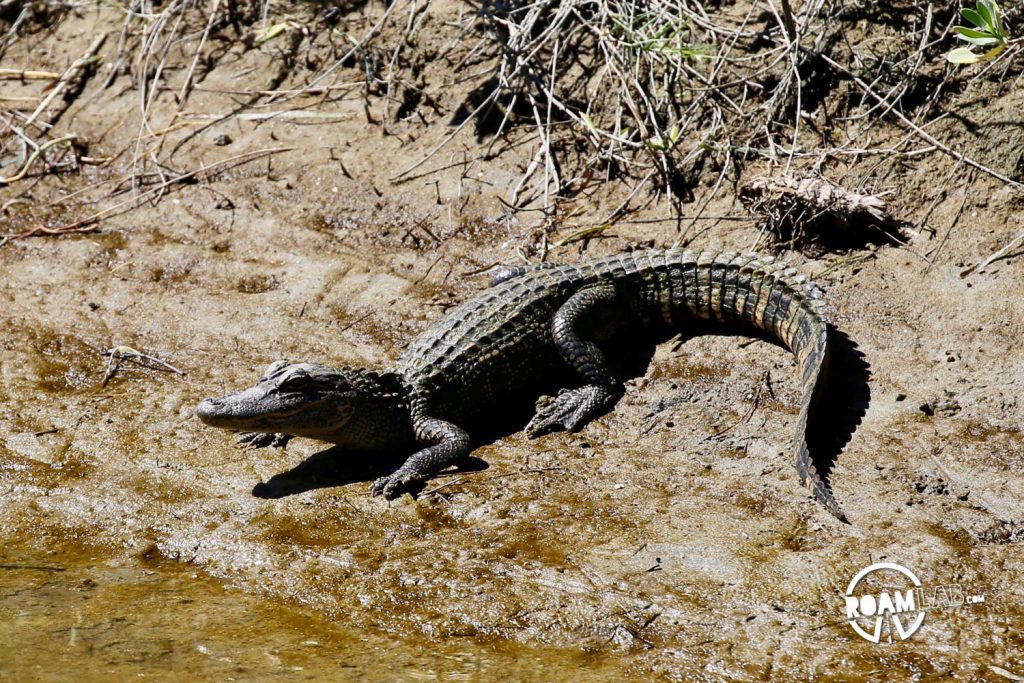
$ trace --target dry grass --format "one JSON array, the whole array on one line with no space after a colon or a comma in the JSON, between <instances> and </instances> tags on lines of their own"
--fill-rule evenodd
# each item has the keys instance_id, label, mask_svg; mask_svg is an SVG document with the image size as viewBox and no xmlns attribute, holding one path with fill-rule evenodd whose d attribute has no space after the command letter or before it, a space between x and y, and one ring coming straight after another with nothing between
<instances>
[{"instance_id":1,"label":"dry grass","mask_svg":"<svg viewBox=\"0 0 1024 683\"><path fill-rule=\"evenodd\" d=\"M811 0L792 6L788 0L733 4L688 0L476 0L463 5L456 20L443 23L447 38L442 55L452 73L446 88L462 85L472 88L457 124L420 160L391 179L396 183L427 173L433 156L468 128L490 140L491 155L513 144L531 144L532 159L508 197L510 207L541 209L548 219L557 213L560 200L586 192L599 183L626 183L625 200L598 224L608 225L624 214L662 198L679 220L680 241L694 238L688 232L719 192L732 192L747 166L771 174L827 176L854 192L878 194L892 170L920 156L942 152L1006 184L1022 186L929 134L947 94L970 77L1010 82L1020 76L1012 53L994 61L976 76L946 64L940 57L950 46L956 3L907 0L880 8L847 0ZM173 170L175 154L206 129L229 118L260 120L273 117L331 120L310 109L351 97L363 100L368 121L410 116L406 101L445 101L443 92L423 92L414 75L418 39L432 9L429 0L400 0L345 9L308 4L278 6L265 2L174 0L158 5L144 0L119 5L122 23L106 37L117 44L103 87L127 77L138 99L135 143L120 153L130 170L115 187L143 196L149 187L169 187L191 172ZM60 150L54 127L82 80L99 77L87 53L56 80L65 98L46 97L30 115L12 108L2 115L2 155L16 157L17 180L57 169L52 155ZM231 111L213 118L187 111L188 102L225 51L225 39L248 49L268 49L274 57L261 89L238 91ZM38 2L0 5L0 58L19 37L42 30L92 3ZM880 122L886 119L905 128L906 137L881 146L873 142ZM177 105L171 116L153 109L158 94L173 91ZM868 31L875 37L853 43L849 35Z\"/></svg>"}]
</instances>

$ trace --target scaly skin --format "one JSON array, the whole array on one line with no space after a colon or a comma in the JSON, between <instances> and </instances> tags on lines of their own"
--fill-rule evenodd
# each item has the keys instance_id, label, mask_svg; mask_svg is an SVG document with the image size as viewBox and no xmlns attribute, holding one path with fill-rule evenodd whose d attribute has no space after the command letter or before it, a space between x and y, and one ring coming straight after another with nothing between
<instances>
[{"instance_id":1,"label":"scaly skin","mask_svg":"<svg viewBox=\"0 0 1024 683\"><path fill-rule=\"evenodd\" d=\"M314 364L275 363L253 388L221 398L204 400L196 412L205 423L227 429L311 437L359 450L415 450L397 471L374 482L373 492L391 498L469 455L473 444L464 426L485 419L522 394L538 396L549 379L570 368L583 385L539 400L536 413L526 428L531 438L558 429L576 430L612 404L622 391L621 382L610 372L598 343L619 332L641 329L664 338L697 319L735 324L762 332L792 350L799 364L803 391L794 448L798 476L833 516L847 520L811 461L805 434L828 359L826 319L818 288L771 258L748 254L653 250L623 254L577 265L548 264L503 270L489 289L433 324L404 351L391 371L378 373L357 369L333 369Z\"/></svg>"}]
</instances>

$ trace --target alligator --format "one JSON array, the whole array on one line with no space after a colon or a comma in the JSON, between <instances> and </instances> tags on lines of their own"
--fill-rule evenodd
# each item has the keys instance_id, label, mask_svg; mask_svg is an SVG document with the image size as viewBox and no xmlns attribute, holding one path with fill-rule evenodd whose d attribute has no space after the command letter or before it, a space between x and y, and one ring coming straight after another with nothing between
<instances>
[{"instance_id":1,"label":"alligator","mask_svg":"<svg viewBox=\"0 0 1024 683\"><path fill-rule=\"evenodd\" d=\"M482 294L458 306L428 328L405 349L391 370L381 372L358 368L333 368L314 363L274 362L251 389L202 401L196 414L206 425L243 432L242 441L258 446L281 443L294 436L318 439L358 452L411 453L394 472L373 482L371 492L389 499L422 486L423 481L466 458L473 448L469 425L507 412L514 397L532 394L537 410L525 429L530 438L558 430L575 431L612 406L623 390L621 380L612 372L600 345L614 336L641 330L661 340L699 325L720 323L769 338L791 350L798 363L803 391L793 448L798 476L828 512L844 522L846 517L809 456L806 432L812 414L820 400L829 351L825 308L819 287L772 257L730 252L697 252L674 249L629 252L575 265L546 263L502 268ZM553 379L562 387L554 396L542 395Z\"/></svg>"}]
</instances>

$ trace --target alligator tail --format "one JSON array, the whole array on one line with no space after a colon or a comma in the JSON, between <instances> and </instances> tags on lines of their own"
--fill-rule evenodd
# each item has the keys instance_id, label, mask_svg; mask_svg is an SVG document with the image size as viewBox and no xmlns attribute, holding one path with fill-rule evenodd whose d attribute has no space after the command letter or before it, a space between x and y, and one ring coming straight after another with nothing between
<instances>
[{"instance_id":1,"label":"alligator tail","mask_svg":"<svg viewBox=\"0 0 1024 683\"><path fill-rule=\"evenodd\" d=\"M794 443L797 470L802 484L808 487L819 502L834 516L841 521L848 523L847 517L835 499L833 493L817 470L811 457L807 441L808 425L814 422L813 413L821 404L828 378L829 347L827 326L819 290L812 283L803 283L810 296L805 306L800 306L791 314L807 316L808 320L805 324L812 331L808 337L789 340L791 347L797 358L801 375L803 394Z\"/></svg>"}]
</instances>

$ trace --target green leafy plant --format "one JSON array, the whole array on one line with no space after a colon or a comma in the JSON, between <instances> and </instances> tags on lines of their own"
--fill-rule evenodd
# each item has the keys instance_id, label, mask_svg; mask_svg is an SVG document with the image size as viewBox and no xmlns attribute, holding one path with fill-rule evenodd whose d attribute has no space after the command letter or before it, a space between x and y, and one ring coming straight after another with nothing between
<instances>
[{"instance_id":1,"label":"green leafy plant","mask_svg":"<svg viewBox=\"0 0 1024 683\"><path fill-rule=\"evenodd\" d=\"M957 33L959 38L977 47L988 48L986 52L979 54L974 52L971 47L958 47L947 53L947 61L958 64L970 64L993 59L1005 50L1009 42L1003 23L1000 8L995 0L978 0L975 8L961 8L961 17L974 27L956 26L952 29Z\"/></svg>"}]
</instances>

